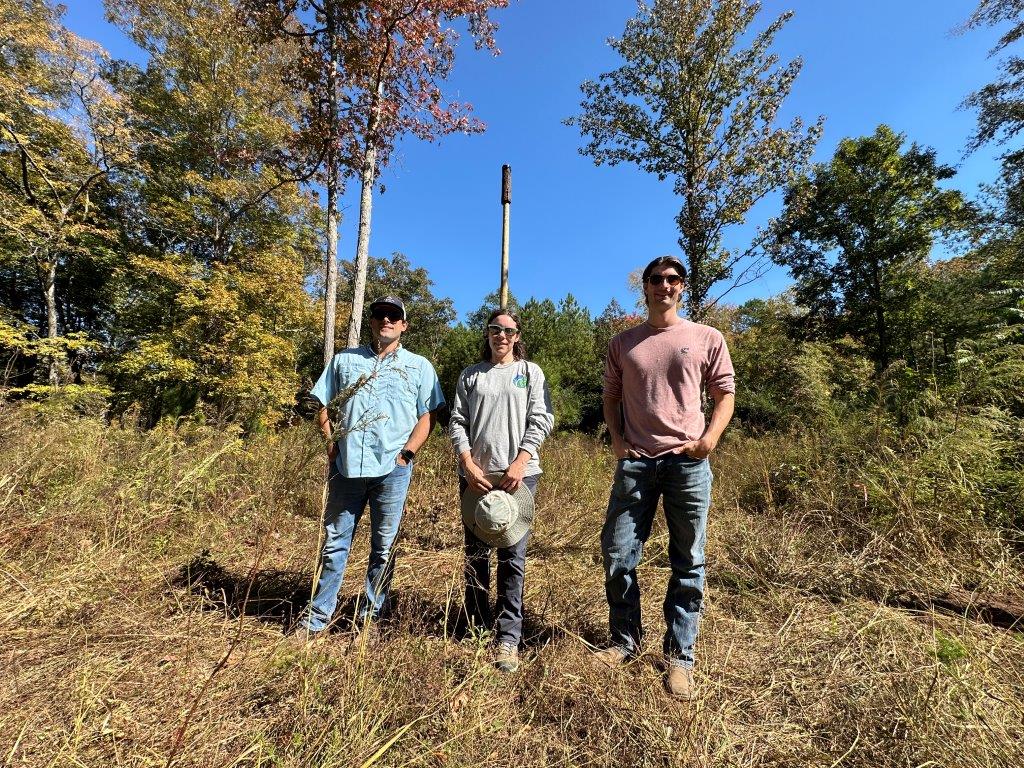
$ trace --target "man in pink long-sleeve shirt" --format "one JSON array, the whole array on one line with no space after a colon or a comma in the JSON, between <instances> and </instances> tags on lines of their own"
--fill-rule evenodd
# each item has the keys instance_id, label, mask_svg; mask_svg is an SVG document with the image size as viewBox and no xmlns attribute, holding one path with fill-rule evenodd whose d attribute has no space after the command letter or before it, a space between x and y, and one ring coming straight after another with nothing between
<instances>
[{"instance_id":1,"label":"man in pink long-sleeve shirt","mask_svg":"<svg viewBox=\"0 0 1024 768\"><path fill-rule=\"evenodd\" d=\"M687 273L678 258L666 256L653 260L643 271L643 289L648 311L647 322L615 336L609 344L604 381L603 409L617 463L602 538L611 646L597 654L608 665L622 664L640 652L642 633L639 587L636 570L652 526L659 497L663 497L669 537L669 557L672 571L664 604L666 626L663 648L668 666L666 685L670 694L685 700L693 697L694 648L704 590L704 551L712 476L708 460L733 413L735 388L734 373L725 340L717 329L680 318L678 308ZM705 423L701 395L704 389L715 402L710 421Z\"/></svg>"}]
</instances>

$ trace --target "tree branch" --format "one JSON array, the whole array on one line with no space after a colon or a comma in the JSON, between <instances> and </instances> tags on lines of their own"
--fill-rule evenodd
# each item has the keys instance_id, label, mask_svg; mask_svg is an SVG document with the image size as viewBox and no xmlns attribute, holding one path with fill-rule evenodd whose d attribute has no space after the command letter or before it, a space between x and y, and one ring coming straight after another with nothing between
<instances>
[{"instance_id":1,"label":"tree branch","mask_svg":"<svg viewBox=\"0 0 1024 768\"><path fill-rule=\"evenodd\" d=\"M58 207L63 209L60 196L54 185L41 167L34 159L31 155L28 148L21 140L17 133L5 124L4 127L11 136L15 144L22 155L22 163L28 162L48 187ZM35 198L31 197L33 203L40 212L43 212Z\"/></svg>"}]
</instances>

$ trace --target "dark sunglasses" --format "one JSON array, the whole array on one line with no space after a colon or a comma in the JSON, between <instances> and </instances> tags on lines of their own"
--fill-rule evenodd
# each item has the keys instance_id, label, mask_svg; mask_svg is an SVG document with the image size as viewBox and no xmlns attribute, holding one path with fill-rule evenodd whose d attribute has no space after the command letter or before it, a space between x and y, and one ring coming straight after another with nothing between
<instances>
[{"instance_id":1,"label":"dark sunglasses","mask_svg":"<svg viewBox=\"0 0 1024 768\"><path fill-rule=\"evenodd\" d=\"M647 281L651 286L659 286L664 282L673 287L682 283L683 278L679 275L675 274L662 275L652 275L648 276Z\"/></svg>"},{"instance_id":2,"label":"dark sunglasses","mask_svg":"<svg viewBox=\"0 0 1024 768\"><path fill-rule=\"evenodd\" d=\"M403 319L402 313L400 310L393 308L376 307L371 312L371 317L378 321L388 320L392 322L396 322Z\"/></svg>"},{"instance_id":3,"label":"dark sunglasses","mask_svg":"<svg viewBox=\"0 0 1024 768\"><path fill-rule=\"evenodd\" d=\"M518 333L518 328L512 328L506 327L496 324L489 324L487 328L488 333L495 336L503 334L510 338Z\"/></svg>"}]
</instances>

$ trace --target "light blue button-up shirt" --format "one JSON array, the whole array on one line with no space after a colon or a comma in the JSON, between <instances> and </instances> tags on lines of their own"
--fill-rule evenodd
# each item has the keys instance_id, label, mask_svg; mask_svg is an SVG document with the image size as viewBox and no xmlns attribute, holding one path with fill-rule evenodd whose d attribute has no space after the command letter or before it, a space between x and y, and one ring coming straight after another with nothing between
<instances>
[{"instance_id":1,"label":"light blue button-up shirt","mask_svg":"<svg viewBox=\"0 0 1024 768\"><path fill-rule=\"evenodd\" d=\"M380 477L390 473L415 424L422 415L443 405L445 401L435 370L428 360L401 347L381 358L368 345L344 350L336 354L310 392L325 407L340 395L338 425L344 431L338 442L337 468L343 477Z\"/></svg>"}]
</instances>

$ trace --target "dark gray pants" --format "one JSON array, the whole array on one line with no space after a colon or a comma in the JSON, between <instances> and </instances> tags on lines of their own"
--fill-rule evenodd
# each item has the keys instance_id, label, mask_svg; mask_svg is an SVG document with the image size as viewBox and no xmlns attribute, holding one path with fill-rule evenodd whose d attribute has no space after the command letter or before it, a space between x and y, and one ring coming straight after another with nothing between
<instances>
[{"instance_id":1,"label":"dark gray pants","mask_svg":"<svg viewBox=\"0 0 1024 768\"><path fill-rule=\"evenodd\" d=\"M490 576L490 552L492 548L477 538L469 529L464 526L465 542L465 580L466 586L464 608L466 620L471 624L488 630L497 624L497 642L518 645L522 637L523 614L522 610L526 554L529 532L517 543L508 547L497 548L497 584L496 623L492 618L489 600ZM534 496L539 475L525 477L522 482ZM467 486L466 481L460 477L460 499Z\"/></svg>"}]
</instances>

